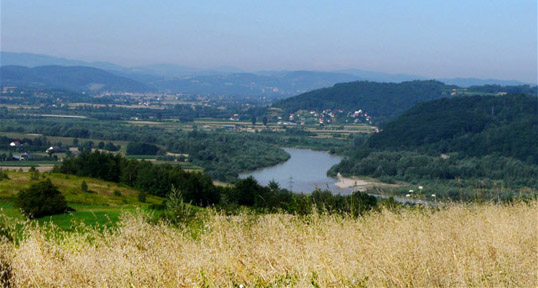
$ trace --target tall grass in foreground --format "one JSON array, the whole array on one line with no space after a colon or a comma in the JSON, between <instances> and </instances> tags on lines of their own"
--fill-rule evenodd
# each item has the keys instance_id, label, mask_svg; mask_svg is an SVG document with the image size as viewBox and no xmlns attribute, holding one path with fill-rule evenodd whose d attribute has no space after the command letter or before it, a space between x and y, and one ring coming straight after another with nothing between
<instances>
[{"instance_id":1,"label":"tall grass in foreground","mask_svg":"<svg viewBox=\"0 0 538 288\"><path fill-rule=\"evenodd\" d=\"M6 241L0 243L0 269L8 273L12 286L71 287L89 286L96 287L163 287L239 286L262 286L337 287L392 286L397 287L476 286L480 287L503 286L537 287L538 203L532 202L507 205L467 205L457 204L437 211L405 210L400 213L385 211L356 219L332 215L314 215L303 217L282 214L226 216L210 210L202 216L197 225L180 229L161 224L152 224L143 214L125 214L118 228L102 231L83 226L74 232L55 231L50 227L24 226L22 239L16 244Z\"/></svg>"}]
</instances>

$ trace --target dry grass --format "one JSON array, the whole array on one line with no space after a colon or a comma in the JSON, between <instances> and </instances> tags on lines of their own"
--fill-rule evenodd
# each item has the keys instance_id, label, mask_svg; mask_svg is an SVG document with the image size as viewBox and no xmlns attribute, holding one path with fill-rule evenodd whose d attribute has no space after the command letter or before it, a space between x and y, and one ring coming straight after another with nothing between
<instances>
[{"instance_id":1,"label":"dry grass","mask_svg":"<svg viewBox=\"0 0 538 288\"><path fill-rule=\"evenodd\" d=\"M156 287L246 286L277 287L286 286L309 287L340 287L345 286L366 287L481 287L502 286L537 287L537 247L538 203L507 205L454 205L436 212L407 210L398 214L387 211L356 219L327 215L315 215L305 218L282 214L261 216L245 215L228 217L209 210L193 228L178 229L163 225L150 224L142 214L126 214L120 227L113 231L98 232L89 228L74 232L51 232L51 228L28 226L24 228L24 238L16 245L6 242L0 245L0 267L11 267L11 278L15 287L37 286L42 287Z\"/></svg>"}]
</instances>

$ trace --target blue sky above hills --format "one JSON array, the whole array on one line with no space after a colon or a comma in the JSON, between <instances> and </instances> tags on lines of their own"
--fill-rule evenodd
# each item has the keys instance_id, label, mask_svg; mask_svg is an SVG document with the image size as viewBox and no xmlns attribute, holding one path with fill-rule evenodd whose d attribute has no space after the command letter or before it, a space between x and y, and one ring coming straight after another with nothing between
<instances>
[{"instance_id":1,"label":"blue sky above hills","mask_svg":"<svg viewBox=\"0 0 538 288\"><path fill-rule=\"evenodd\" d=\"M52 1L1 1L1 49L5 51L37 53L87 61L104 61L130 66L164 63L176 64L198 68L237 67L245 71L268 70L334 70L356 68L383 72L416 74L434 78L461 77L511 79L536 83L537 73L537 1L342 1L150 1Z\"/></svg>"}]
</instances>

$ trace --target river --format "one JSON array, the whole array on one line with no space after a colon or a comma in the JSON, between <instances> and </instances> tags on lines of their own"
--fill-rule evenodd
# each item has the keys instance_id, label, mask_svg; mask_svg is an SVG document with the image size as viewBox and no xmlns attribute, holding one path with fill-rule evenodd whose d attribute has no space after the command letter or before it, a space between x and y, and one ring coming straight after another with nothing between
<instances>
[{"instance_id":1,"label":"river","mask_svg":"<svg viewBox=\"0 0 538 288\"><path fill-rule=\"evenodd\" d=\"M239 174L239 178L243 179L252 176L262 185L267 185L272 180L276 181L282 187L298 193L311 193L318 187L322 189L328 189L336 194L348 194L352 192L352 188L340 188L334 185L338 179L328 177L326 174L331 167L341 161L341 157L324 152L305 149L287 148L282 148L291 155L289 160L283 163L273 166L256 170L252 172Z\"/></svg>"},{"instance_id":2,"label":"river","mask_svg":"<svg viewBox=\"0 0 538 288\"><path fill-rule=\"evenodd\" d=\"M240 174L239 178L243 179L252 176L262 185L267 186L271 179L279 183L281 188L285 188L297 193L311 193L318 187L322 189L328 189L334 194L339 194L346 195L353 193L353 188L341 188L335 185L338 179L329 177L325 173L334 165L340 162L342 158L338 156L329 154L328 152L316 151L306 149L288 148L283 148L291 157L286 162L273 166L260 169L247 173ZM430 205L436 205L435 202L420 199L397 197L393 197L397 202ZM389 196L385 195L369 194L379 198L388 198ZM365 181L357 180L357 181L366 183Z\"/></svg>"}]
</instances>

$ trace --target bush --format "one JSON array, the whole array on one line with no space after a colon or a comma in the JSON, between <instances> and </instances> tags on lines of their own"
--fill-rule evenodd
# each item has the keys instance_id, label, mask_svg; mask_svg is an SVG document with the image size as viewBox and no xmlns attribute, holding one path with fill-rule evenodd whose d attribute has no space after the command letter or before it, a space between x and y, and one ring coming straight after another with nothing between
<instances>
[{"instance_id":1,"label":"bush","mask_svg":"<svg viewBox=\"0 0 538 288\"><path fill-rule=\"evenodd\" d=\"M86 182L85 181L84 179L81 184L81 190L84 192L88 192L88 186Z\"/></svg>"},{"instance_id":2,"label":"bush","mask_svg":"<svg viewBox=\"0 0 538 288\"><path fill-rule=\"evenodd\" d=\"M138 195L138 198L139 202L145 203L146 201L146 192L142 191L140 191Z\"/></svg>"},{"instance_id":3,"label":"bush","mask_svg":"<svg viewBox=\"0 0 538 288\"><path fill-rule=\"evenodd\" d=\"M0 181L4 179L10 180L8 179L10 179L7 174L7 173L3 171L0 169Z\"/></svg>"},{"instance_id":4,"label":"bush","mask_svg":"<svg viewBox=\"0 0 538 288\"><path fill-rule=\"evenodd\" d=\"M32 166L29 170L29 171L31 174L31 180L39 180L40 175L39 171L34 167L36 166Z\"/></svg>"},{"instance_id":5,"label":"bush","mask_svg":"<svg viewBox=\"0 0 538 288\"><path fill-rule=\"evenodd\" d=\"M122 196L121 192L119 190L115 189L113 192L114 197L115 196L119 196L117 197Z\"/></svg>"},{"instance_id":6,"label":"bush","mask_svg":"<svg viewBox=\"0 0 538 288\"><path fill-rule=\"evenodd\" d=\"M32 184L29 188L21 190L18 194L15 200L15 206L21 209L24 215L29 218L37 218L45 216L63 213L69 210L65 198L60 192L57 187L53 185L49 178L47 180Z\"/></svg>"},{"instance_id":7,"label":"bush","mask_svg":"<svg viewBox=\"0 0 538 288\"><path fill-rule=\"evenodd\" d=\"M165 204L166 209L165 213L161 214L161 218L165 219L170 223L176 225L182 225L190 220L195 214L193 210L190 205L184 202L182 193L178 188L172 187L171 191Z\"/></svg>"}]
</instances>

